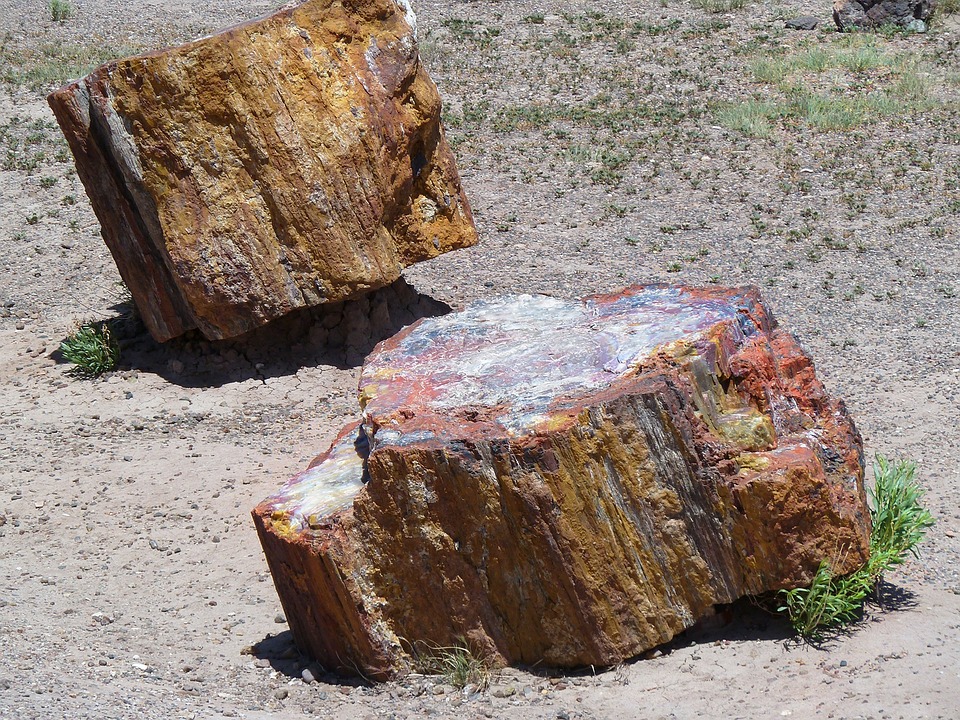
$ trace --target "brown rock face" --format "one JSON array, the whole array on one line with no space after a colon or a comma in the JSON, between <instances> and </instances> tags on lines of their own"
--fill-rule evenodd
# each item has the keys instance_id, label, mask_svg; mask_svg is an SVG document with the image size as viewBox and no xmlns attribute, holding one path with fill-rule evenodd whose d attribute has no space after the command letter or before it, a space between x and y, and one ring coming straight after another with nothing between
<instances>
[{"instance_id":1,"label":"brown rock face","mask_svg":"<svg viewBox=\"0 0 960 720\"><path fill-rule=\"evenodd\" d=\"M831 559L838 573L853 571L869 557L869 518L863 493L861 440L842 403L827 395L795 338L780 329L754 289L692 289L655 286L572 302L531 295L479 303L461 313L424 320L379 345L364 367L360 385L363 420L347 427L330 450L253 512L282 603L299 646L330 668L384 678L404 669L413 643L448 645L462 638L504 662L573 666L614 664L668 640L718 605L746 595L807 584L823 558Z\"/></svg>"},{"instance_id":2,"label":"brown rock face","mask_svg":"<svg viewBox=\"0 0 960 720\"><path fill-rule=\"evenodd\" d=\"M439 121L440 96L420 62L408 3L391 0L311 0L290 4L277 13L177 48L112 62L52 94L48 99L66 136L109 247L152 335L162 342L196 326L211 340L236 336L300 307L342 300L397 280L404 266L477 242L472 216Z\"/></svg>"}]
</instances>

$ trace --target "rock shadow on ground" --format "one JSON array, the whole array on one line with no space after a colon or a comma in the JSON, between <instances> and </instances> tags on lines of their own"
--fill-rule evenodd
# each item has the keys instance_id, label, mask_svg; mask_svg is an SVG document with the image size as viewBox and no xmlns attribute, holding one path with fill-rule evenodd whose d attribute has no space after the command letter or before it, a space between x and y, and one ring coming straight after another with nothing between
<instances>
[{"instance_id":1,"label":"rock shadow on ground","mask_svg":"<svg viewBox=\"0 0 960 720\"><path fill-rule=\"evenodd\" d=\"M114 316L104 321L110 325L121 346L120 371L137 371L155 374L180 387L205 388L220 387L228 383L295 375L302 368L326 365L342 369L358 368L377 343L397 333L400 329L421 319L446 314L452 310L449 305L419 292L402 277L392 284L355 299L301 310L279 319L238 338L219 341L205 340L197 330L162 344L155 342L136 318L132 303L122 301L111 308ZM50 357L60 363L67 362L58 348Z\"/></svg>"}]
</instances>

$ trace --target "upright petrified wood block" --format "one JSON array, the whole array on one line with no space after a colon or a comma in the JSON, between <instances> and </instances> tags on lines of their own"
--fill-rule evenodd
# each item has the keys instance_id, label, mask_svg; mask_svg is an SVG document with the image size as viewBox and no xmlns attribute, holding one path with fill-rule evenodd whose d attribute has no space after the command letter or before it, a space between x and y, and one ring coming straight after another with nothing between
<instances>
[{"instance_id":1,"label":"upright petrified wood block","mask_svg":"<svg viewBox=\"0 0 960 720\"><path fill-rule=\"evenodd\" d=\"M297 308L342 300L395 281L405 266L476 242L476 233L452 155L440 126L440 96L420 62L408 0L308 0L289 4L275 14L176 48L112 62L51 94L49 101L71 148L106 241L151 333L161 342L197 326L210 339L237 336Z\"/></svg>"},{"instance_id":2,"label":"upright petrified wood block","mask_svg":"<svg viewBox=\"0 0 960 720\"><path fill-rule=\"evenodd\" d=\"M383 678L404 669L413 643L449 645L461 638L506 662L569 666L614 664L670 639L717 605L748 595L806 584L826 557L841 574L857 568L869 557L869 518L864 499L861 440L841 401L827 396L808 357L789 333L780 330L755 289L695 289L654 286L571 302L545 297L524 296L477 303L462 313L424 320L376 347L359 381L363 420L347 427L330 450L254 511L254 519L297 644L328 667Z\"/></svg>"}]
</instances>

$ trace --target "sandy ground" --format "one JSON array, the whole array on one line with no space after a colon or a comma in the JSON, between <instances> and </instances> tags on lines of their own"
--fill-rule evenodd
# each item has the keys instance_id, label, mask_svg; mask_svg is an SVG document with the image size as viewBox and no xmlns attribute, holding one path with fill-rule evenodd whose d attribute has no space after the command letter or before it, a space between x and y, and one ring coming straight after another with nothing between
<instances>
[{"instance_id":1,"label":"sandy ground","mask_svg":"<svg viewBox=\"0 0 960 720\"><path fill-rule=\"evenodd\" d=\"M782 19L810 11L802 3L756 3L721 14L674 2L421 2L417 3L423 55L445 98L448 128L478 220L482 244L408 271L409 284L430 299L458 307L475 298L520 291L575 296L645 281L760 285L783 323L799 335L830 389L846 398L872 452L914 458L937 522L916 559L888 578L886 601L850 633L819 647L795 642L782 622L745 603L725 626L679 638L661 654L614 668L563 674L504 670L488 692L466 696L435 679L417 677L373 687L331 679L306 684L250 520L249 510L320 451L355 410L356 356L311 342L310 327L323 313L280 323L245 341L215 344L188 338L160 346L142 334L126 339L121 370L95 382L74 379L54 353L77 322L114 317L122 308L117 274L43 96L51 84L10 76L0 89L0 656L0 718L408 718L423 717L594 718L724 717L953 718L960 716L959 464L960 295L960 141L957 133L958 31L949 19L924 36L879 37L880 52L914 58L928 88L927 104L843 131L819 130L794 119L776 122L769 137L746 137L716 119L721 104L773 92L750 79L747 66L756 55L789 56L805 43L826 46L838 40L825 26L814 33L786 33ZM143 49L184 40L269 10L271 2L173 0L120 4L99 0L73 1L73 18L56 24L40 0L0 0L0 53L5 71L37 65L48 51ZM894 71L883 67L843 86L843 92L883 85Z\"/></svg>"}]
</instances>

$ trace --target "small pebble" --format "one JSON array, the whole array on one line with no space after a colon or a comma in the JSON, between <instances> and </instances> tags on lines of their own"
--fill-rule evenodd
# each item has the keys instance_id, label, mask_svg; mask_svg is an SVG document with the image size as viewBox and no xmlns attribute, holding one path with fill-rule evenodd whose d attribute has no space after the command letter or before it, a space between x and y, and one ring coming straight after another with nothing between
<instances>
[{"instance_id":1,"label":"small pebble","mask_svg":"<svg viewBox=\"0 0 960 720\"><path fill-rule=\"evenodd\" d=\"M286 623L286 619L284 615L282 614L277 614L274 619L275 623L280 624L284 624Z\"/></svg>"},{"instance_id":2,"label":"small pebble","mask_svg":"<svg viewBox=\"0 0 960 720\"><path fill-rule=\"evenodd\" d=\"M847 667L848 663L846 660L841 660L839 664L840 667Z\"/></svg>"},{"instance_id":3,"label":"small pebble","mask_svg":"<svg viewBox=\"0 0 960 720\"><path fill-rule=\"evenodd\" d=\"M278 688L273 692L274 697L278 700L282 700L286 699L289 695L289 690L286 688Z\"/></svg>"}]
</instances>

